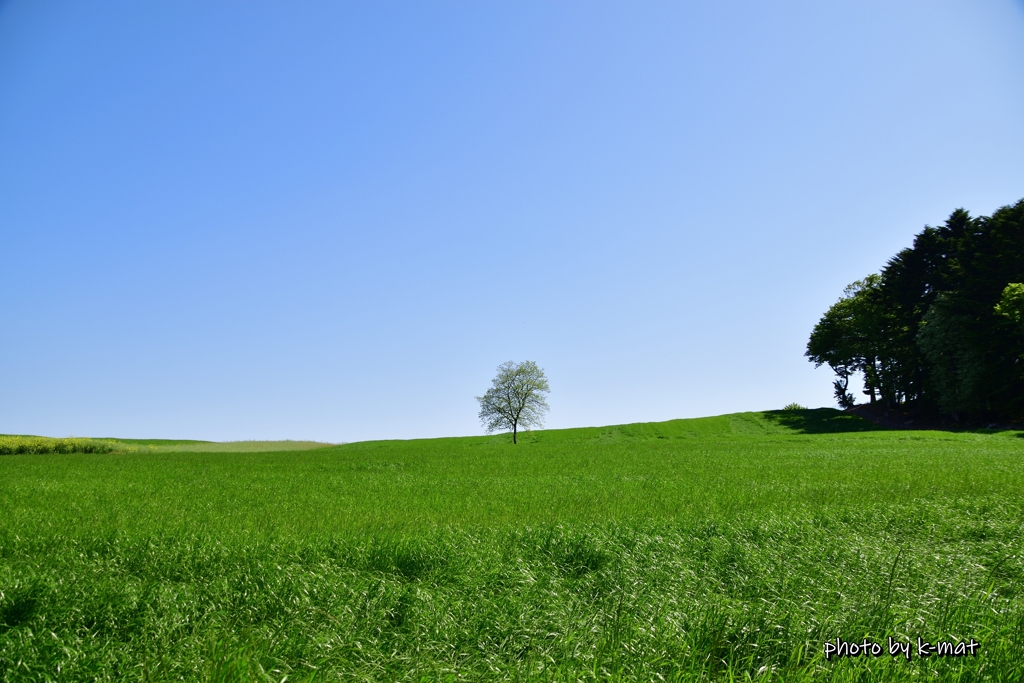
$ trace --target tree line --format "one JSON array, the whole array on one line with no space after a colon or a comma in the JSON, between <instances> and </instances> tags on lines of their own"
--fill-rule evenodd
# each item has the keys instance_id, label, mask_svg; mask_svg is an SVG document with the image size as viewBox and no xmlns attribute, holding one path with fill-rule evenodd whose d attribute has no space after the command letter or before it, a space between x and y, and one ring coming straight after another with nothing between
<instances>
[{"instance_id":1,"label":"tree line","mask_svg":"<svg viewBox=\"0 0 1024 683\"><path fill-rule=\"evenodd\" d=\"M927 226L914 238L913 245L893 256L879 272L847 286L842 297L824 314L811 333L805 355L817 366L827 364L836 373L835 394L840 407L851 408L856 402L850 390L850 378L860 372L869 402L923 414L946 415L957 421L1021 417L1024 412L1024 199L985 216L972 217L966 210L956 209L940 227Z\"/></svg>"}]
</instances>

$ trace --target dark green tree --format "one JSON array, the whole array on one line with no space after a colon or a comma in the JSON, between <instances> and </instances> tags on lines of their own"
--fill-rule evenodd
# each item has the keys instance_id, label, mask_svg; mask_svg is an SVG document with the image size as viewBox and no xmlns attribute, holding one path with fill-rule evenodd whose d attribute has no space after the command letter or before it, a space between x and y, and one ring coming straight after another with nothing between
<instances>
[{"instance_id":1,"label":"dark green tree","mask_svg":"<svg viewBox=\"0 0 1024 683\"><path fill-rule=\"evenodd\" d=\"M1024 408L1024 336L1014 316L1016 290L1007 285L1024 282L1024 200L988 215L974 218L959 208L940 227L926 227L915 238L912 246L899 252L876 274L848 287L842 298L826 312L811 334L806 355L817 365L828 364L836 373L836 394L841 406L853 401L848 391L849 377L862 372L866 394L888 406L909 405L922 412L945 412L959 419L965 413L976 419L996 415L1022 415Z\"/></svg>"},{"instance_id":2,"label":"dark green tree","mask_svg":"<svg viewBox=\"0 0 1024 683\"><path fill-rule=\"evenodd\" d=\"M944 296L940 295L931 306L921 322L917 337L918 343L930 370L932 384L937 393L936 398L941 409L959 422L961 414L977 411L981 406L981 386L985 368L978 341L975 336L971 317L955 310Z\"/></svg>"},{"instance_id":3,"label":"dark green tree","mask_svg":"<svg viewBox=\"0 0 1024 683\"><path fill-rule=\"evenodd\" d=\"M805 355L813 361L817 367L826 364L833 370L837 377L833 384L837 401L842 408L850 408L856 403L849 391L849 379L855 372L862 372L867 394L875 401L879 377L879 357L876 341L878 337L876 327L881 323L877 307L879 275L871 275L863 280L857 281L846 287L844 294L825 314L812 331Z\"/></svg>"}]
</instances>

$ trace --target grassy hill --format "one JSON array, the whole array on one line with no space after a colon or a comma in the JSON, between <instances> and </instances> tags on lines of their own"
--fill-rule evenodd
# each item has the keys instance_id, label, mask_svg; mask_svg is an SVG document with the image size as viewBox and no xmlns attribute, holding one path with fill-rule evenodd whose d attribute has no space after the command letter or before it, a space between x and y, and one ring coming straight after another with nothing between
<instances>
[{"instance_id":1,"label":"grassy hill","mask_svg":"<svg viewBox=\"0 0 1024 683\"><path fill-rule=\"evenodd\" d=\"M438 680L720 679L841 680L1012 680L1023 667L1024 440L1019 433L891 432L839 411L811 410L737 414L702 419L528 433L516 447L507 436L365 442L298 452L203 452L203 443L164 444L159 453L15 455L0 457L0 680L47 680L59 666L62 680L168 679L249 680ZM887 639L976 640L982 643L975 657L824 659L825 641L872 639L886 646Z\"/></svg>"},{"instance_id":2,"label":"grassy hill","mask_svg":"<svg viewBox=\"0 0 1024 683\"><path fill-rule=\"evenodd\" d=\"M214 442L193 440L94 438L82 438L76 437L58 438L27 435L0 435L0 455L64 453L151 453L174 452L276 452L294 450L308 450L333 445L325 443L308 441L252 441Z\"/></svg>"}]
</instances>

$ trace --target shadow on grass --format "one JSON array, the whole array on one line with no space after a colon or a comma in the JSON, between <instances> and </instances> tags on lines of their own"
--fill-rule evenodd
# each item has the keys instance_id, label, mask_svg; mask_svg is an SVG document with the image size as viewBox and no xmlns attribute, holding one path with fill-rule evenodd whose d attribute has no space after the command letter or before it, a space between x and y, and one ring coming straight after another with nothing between
<instances>
[{"instance_id":1,"label":"shadow on grass","mask_svg":"<svg viewBox=\"0 0 1024 683\"><path fill-rule=\"evenodd\" d=\"M9 591L9 595L5 597L0 594L0 635L29 621L35 613L40 601L40 591L37 586L30 585L19 590Z\"/></svg>"},{"instance_id":2,"label":"shadow on grass","mask_svg":"<svg viewBox=\"0 0 1024 683\"><path fill-rule=\"evenodd\" d=\"M875 431L884 429L863 418L831 408L821 408L819 409L784 410L765 411L764 415L767 420L779 426L804 434L820 434L850 432Z\"/></svg>"}]
</instances>

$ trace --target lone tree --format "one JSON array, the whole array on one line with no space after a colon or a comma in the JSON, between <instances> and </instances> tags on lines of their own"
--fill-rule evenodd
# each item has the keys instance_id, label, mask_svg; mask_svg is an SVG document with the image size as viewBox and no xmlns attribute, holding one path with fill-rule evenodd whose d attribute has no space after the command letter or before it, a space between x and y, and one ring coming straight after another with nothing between
<instances>
[{"instance_id":1,"label":"lone tree","mask_svg":"<svg viewBox=\"0 0 1024 683\"><path fill-rule=\"evenodd\" d=\"M520 427L527 429L532 426L543 426L543 417L549 408L544 395L550 391L548 383L543 371L532 360L519 363L509 361L498 366L498 373L492 384L483 397L476 397L480 405L479 416L488 433L496 431L511 430L513 435L513 444L517 443L517 432Z\"/></svg>"}]
</instances>

